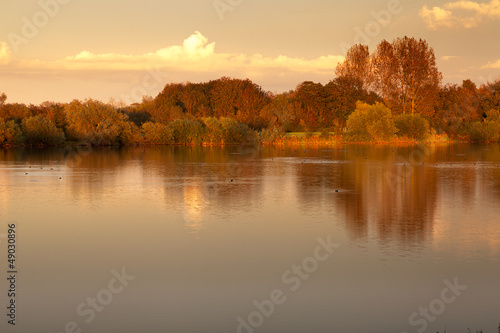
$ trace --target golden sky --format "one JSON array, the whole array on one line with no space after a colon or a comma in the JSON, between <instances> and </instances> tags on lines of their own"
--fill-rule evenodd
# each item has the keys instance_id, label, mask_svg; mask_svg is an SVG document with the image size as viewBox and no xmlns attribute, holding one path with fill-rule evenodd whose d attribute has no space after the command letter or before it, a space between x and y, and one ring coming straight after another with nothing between
<instances>
[{"instance_id":1,"label":"golden sky","mask_svg":"<svg viewBox=\"0 0 500 333\"><path fill-rule=\"evenodd\" d=\"M327 0L190 0L176 1L154 0L22 0L2 3L0 31L0 90L7 94L9 102L40 103L47 100L65 102L89 97L107 101L112 97L129 103L139 101L143 95L155 95L169 82L201 82L225 76L251 79L268 91L279 92L293 89L301 82L307 80L326 83L333 78L336 64L343 59L346 49L356 43L368 44L372 50L383 39L391 40L404 35L426 39L435 52L445 83L459 83L464 79L470 79L479 84L498 79L500 75L500 0L474 1L427 1L394 0L343 2Z\"/></svg>"}]
</instances>

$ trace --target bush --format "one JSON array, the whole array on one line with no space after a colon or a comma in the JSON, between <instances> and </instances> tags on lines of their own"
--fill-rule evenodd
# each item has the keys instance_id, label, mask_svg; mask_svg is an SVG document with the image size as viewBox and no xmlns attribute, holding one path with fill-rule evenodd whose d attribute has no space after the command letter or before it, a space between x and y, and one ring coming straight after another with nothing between
<instances>
[{"instance_id":1,"label":"bush","mask_svg":"<svg viewBox=\"0 0 500 333\"><path fill-rule=\"evenodd\" d=\"M429 134L430 129L429 122L425 118L418 114L402 114L394 117L394 123L398 131L397 133L399 137L405 137L409 139L418 140L424 140Z\"/></svg>"},{"instance_id":2,"label":"bush","mask_svg":"<svg viewBox=\"0 0 500 333\"><path fill-rule=\"evenodd\" d=\"M486 121L482 122L475 122L470 126L469 131L469 135L472 141L480 142L495 141L499 141L500 137L500 123L493 121Z\"/></svg>"},{"instance_id":3,"label":"bush","mask_svg":"<svg viewBox=\"0 0 500 333\"><path fill-rule=\"evenodd\" d=\"M119 135L117 141L120 145L129 145L134 144L141 143L142 140L141 131L133 122L125 121L121 124L121 130Z\"/></svg>"},{"instance_id":4,"label":"bush","mask_svg":"<svg viewBox=\"0 0 500 333\"><path fill-rule=\"evenodd\" d=\"M274 143L278 140L282 139L284 135L284 130L280 127L274 127L267 129L263 129L259 134L259 141L262 143Z\"/></svg>"},{"instance_id":5,"label":"bush","mask_svg":"<svg viewBox=\"0 0 500 333\"><path fill-rule=\"evenodd\" d=\"M24 141L23 133L20 127L16 122L12 120L7 122L6 123L4 119L0 118L0 145L15 145L22 144Z\"/></svg>"},{"instance_id":6,"label":"bush","mask_svg":"<svg viewBox=\"0 0 500 333\"><path fill-rule=\"evenodd\" d=\"M61 129L57 128L55 124L53 123L47 118L44 116L38 115L27 118L22 120L22 127L25 137L26 143L31 144L37 144L56 145L64 143L65 138L64 134Z\"/></svg>"},{"instance_id":7,"label":"bush","mask_svg":"<svg viewBox=\"0 0 500 333\"><path fill-rule=\"evenodd\" d=\"M144 137L145 142L151 144L171 144L173 141L173 133L172 129L168 126L160 123L147 122L142 125L142 130Z\"/></svg>"},{"instance_id":8,"label":"bush","mask_svg":"<svg viewBox=\"0 0 500 333\"><path fill-rule=\"evenodd\" d=\"M224 139L224 129L222 124L217 118L211 117L206 117L208 118L203 118L203 123L205 124L206 128L206 132L204 140L205 142L210 143L216 144L217 143L222 143Z\"/></svg>"},{"instance_id":9,"label":"bush","mask_svg":"<svg viewBox=\"0 0 500 333\"><path fill-rule=\"evenodd\" d=\"M362 102L357 102L355 111L348 117L347 124L348 132L347 136L355 140L368 141L384 141L389 140L394 136L397 131L392 116L390 109L377 101L373 106Z\"/></svg>"},{"instance_id":10,"label":"bush","mask_svg":"<svg viewBox=\"0 0 500 333\"><path fill-rule=\"evenodd\" d=\"M169 123L168 126L171 130L173 135L173 139L174 143L181 144L199 144L203 142L204 132L204 127L200 122L186 119L176 119Z\"/></svg>"},{"instance_id":11,"label":"bush","mask_svg":"<svg viewBox=\"0 0 500 333\"><path fill-rule=\"evenodd\" d=\"M206 127L204 141L211 143L233 144L256 143L256 135L248 126L234 119L230 118L221 117L220 120L212 117L204 118L203 121Z\"/></svg>"},{"instance_id":12,"label":"bush","mask_svg":"<svg viewBox=\"0 0 500 333\"><path fill-rule=\"evenodd\" d=\"M223 137L222 143L227 144L256 143L256 135L247 125L240 122L234 119L222 117L220 120L222 126L223 132Z\"/></svg>"}]
</instances>

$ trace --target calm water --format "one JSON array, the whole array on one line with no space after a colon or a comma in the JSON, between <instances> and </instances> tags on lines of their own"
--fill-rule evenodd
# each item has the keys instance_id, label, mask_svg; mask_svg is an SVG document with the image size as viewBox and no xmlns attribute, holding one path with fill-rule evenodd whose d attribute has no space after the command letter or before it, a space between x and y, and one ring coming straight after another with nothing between
<instances>
[{"instance_id":1,"label":"calm water","mask_svg":"<svg viewBox=\"0 0 500 333\"><path fill-rule=\"evenodd\" d=\"M110 149L0 150L0 239L2 332L173 332L202 333L405 332L466 332L468 327L494 333L500 321L500 145L452 145L416 146L347 146L295 148L269 147L245 148L189 148L181 147ZM15 328L7 324L7 224L15 222L17 233L17 315Z\"/></svg>"}]
</instances>

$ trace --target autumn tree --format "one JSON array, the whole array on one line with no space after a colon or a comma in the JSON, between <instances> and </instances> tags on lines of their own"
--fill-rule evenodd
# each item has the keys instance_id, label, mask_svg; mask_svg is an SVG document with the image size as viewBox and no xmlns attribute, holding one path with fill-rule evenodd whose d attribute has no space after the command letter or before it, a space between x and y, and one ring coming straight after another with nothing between
<instances>
[{"instance_id":1,"label":"autumn tree","mask_svg":"<svg viewBox=\"0 0 500 333\"><path fill-rule=\"evenodd\" d=\"M13 145L22 144L24 141L24 137L21 129L19 125L15 121L11 120L6 122L3 118L0 118L0 145Z\"/></svg>"},{"instance_id":2,"label":"autumn tree","mask_svg":"<svg viewBox=\"0 0 500 333\"><path fill-rule=\"evenodd\" d=\"M210 105L212 110L215 117L235 117L236 113L236 103L238 96L242 89L242 84L241 80L234 80L228 77L223 77L219 79L211 82L210 97Z\"/></svg>"},{"instance_id":3,"label":"autumn tree","mask_svg":"<svg viewBox=\"0 0 500 333\"><path fill-rule=\"evenodd\" d=\"M30 144L34 144L55 145L60 144L64 142L65 138L63 131L60 129L45 116L41 115L34 116L23 119L22 124L22 129L25 137L26 143Z\"/></svg>"},{"instance_id":4,"label":"autumn tree","mask_svg":"<svg viewBox=\"0 0 500 333\"><path fill-rule=\"evenodd\" d=\"M188 114L195 116L197 118L207 117L212 115L212 111L209 106L209 90L205 84L200 83L200 84L187 83L182 87L184 88L181 93L179 97L181 103L183 107L183 111Z\"/></svg>"},{"instance_id":5,"label":"autumn tree","mask_svg":"<svg viewBox=\"0 0 500 333\"><path fill-rule=\"evenodd\" d=\"M356 109L356 102L361 101L370 104L372 104L380 100L375 93L371 93L364 89L361 81L354 77L346 77L342 76L336 78L328 83L325 87L325 91L327 96L326 106L329 113L324 117L326 121L327 127L344 128L349 115Z\"/></svg>"},{"instance_id":6,"label":"autumn tree","mask_svg":"<svg viewBox=\"0 0 500 333\"><path fill-rule=\"evenodd\" d=\"M431 116L434 112L433 105L437 95L440 83L442 79L442 75L437 69L435 57L433 49L429 47L426 41L421 39L410 38L406 37L396 39L393 43L394 50L399 67L396 79L399 95L399 109L404 113L418 113Z\"/></svg>"},{"instance_id":7,"label":"autumn tree","mask_svg":"<svg viewBox=\"0 0 500 333\"><path fill-rule=\"evenodd\" d=\"M245 123L254 128L261 128L263 122L260 118L260 112L271 100L269 95L259 86L248 79L243 80L239 79L232 79L227 77L223 77L217 80L209 82L210 88L209 96L210 100L210 106L213 112L213 116L218 117L225 117L234 118L241 122Z\"/></svg>"},{"instance_id":8,"label":"autumn tree","mask_svg":"<svg viewBox=\"0 0 500 333\"><path fill-rule=\"evenodd\" d=\"M297 86L296 90L293 97L296 104L296 108L298 109L298 114L300 118L300 124L304 127L303 130L310 131L314 131L323 125L325 120L325 116L328 112L326 104L326 94L323 85L320 83L315 83L311 81L305 81Z\"/></svg>"},{"instance_id":9,"label":"autumn tree","mask_svg":"<svg viewBox=\"0 0 500 333\"><path fill-rule=\"evenodd\" d=\"M2 92L0 95L0 108L2 107L7 99L7 98L6 94Z\"/></svg>"},{"instance_id":10,"label":"autumn tree","mask_svg":"<svg viewBox=\"0 0 500 333\"><path fill-rule=\"evenodd\" d=\"M293 91L285 93L283 93L271 96L271 101L261 110L260 115L261 119L263 120L267 128L280 127L283 131L288 132L293 131L299 122L299 118L297 115L297 110L292 99L293 95Z\"/></svg>"},{"instance_id":11,"label":"autumn tree","mask_svg":"<svg viewBox=\"0 0 500 333\"><path fill-rule=\"evenodd\" d=\"M260 86L247 79L241 82L241 89L235 102L236 112L235 119L242 123L246 124L253 128L258 129L264 127L263 122L260 116L260 112L271 100L269 94L264 91Z\"/></svg>"},{"instance_id":12,"label":"autumn tree","mask_svg":"<svg viewBox=\"0 0 500 333\"><path fill-rule=\"evenodd\" d=\"M39 105L30 105L29 108L33 115L42 115L46 117L50 121L55 124L58 128L65 129L67 124L66 119L65 109L63 104L47 101Z\"/></svg>"},{"instance_id":13,"label":"autumn tree","mask_svg":"<svg viewBox=\"0 0 500 333\"><path fill-rule=\"evenodd\" d=\"M339 77L355 77L362 80L364 89L369 89L381 95L385 104L391 108L394 113L417 113L430 116L434 113L434 104L438 93L442 75L437 68L433 49L429 47L426 40L411 38L405 37L396 39L391 43L384 40L378 46L373 54L369 55L367 46L357 45L348 50L344 63L338 65L336 72Z\"/></svg>"},{"instance_id":14,"label":"autumn tree","mask_svg":"<svg viewBox=\"0 0 500 333\"><path fill-rule=\"evenodd\" d=\"M469 80L464 80L461 86L456 84L448 84L440 88L435 104L436 112L431 119L434 127L446 131L450 135L456 135L458 131L464 122L469 122L476 119L481 116L480 99L480 95L478 90L473 82Z\"/></svg>"},{"instance_id":15,"label":"autumn tree","mask_svg":"<svg viewBox=\"0 0 500 333\"><path fill-rule=\"evenodd\" d=\"M83 141L93 145L107 145L125 143L133 141L134 134L138 132L133 123L129 122L126 115L118 112L110 105L92 99L88 99L83 102L76 100L65 106L68 124L67 130L68 138L72 140Z\"/></svg>"},{"instance_id":16,"label":"autumn tree","mask_svg":"<svg viewBox=\"0 0 500 333\"><path fill-rule=\"evenodd\" d=\"M3 105L0 109L0 117L5 119L6 120L14 120L19 123L25 118L29 117L33 115L31 110L25 104L17 103L7 104L9 103Z\"/></svg>"},{"instance_id":17,"label":"autumn tree","mask_svg":"<svg viewBox=\"0 0 500 333\"><path fill-rule=\"evenodd\" d=\"M184 118L184 104L182 101L181 97L184 88L183 84L167 84L162 92L156 97L154 101L155 105L151 110L152 119L156 122L166 124L172 120L177 119Z\"/></svg>"},{"instance_id":18,"label":"autumn tree","mask_svg":"<svg viewBox=\"0 0 500 333\"><path fill-rule=\"evenodd\" d=\"M155 105L154 100L149 96L144 96L141 103L136 103L122 109L122 112L128 116L129 121L133 122L137 127L141 127L145 123L150 121L154 113Z\"/></svg>"},{"instance_id":19,"label":"autumn tree","mask_svg":"<svg viewBox=\"0 0 500 333\"><path fill-rule=\"evenodd\" d=\"M485 116L487 112L493 109L496 110L500 110L500 80L493 83L488 83L481 86L479 93L481 95L480 99L481 99L480 103L481 113Z\"/></svg>"},{"instance_id":20,"label":"autumn tree","mask_svg":"<svg viewBox=\"0 0 500 333\"><path fill-rule=\"evenodd\" d=\"M337 77L349 78L353 78L359 80L362 84L363 88L367 90L371 86L372 82L372 69L370 55L368 45L356 44L350 48L347 52L345 60L336 67L336 73Z\"/></svg>"},{"instance_id":21,"label":"autumn tree","mask_svg":"<svg viewBox=\"0 0 500 333\"><path fill-rule=\"evenodd\" d=\"M371 57L372 61L372 85L373 89L383 100L388 107L392 108L392 101L397 100L398 94L398 88L397 79L399 76L400 68L393 44L383 40L377 47L375 51Z\"/></svg>"}]
</instances>

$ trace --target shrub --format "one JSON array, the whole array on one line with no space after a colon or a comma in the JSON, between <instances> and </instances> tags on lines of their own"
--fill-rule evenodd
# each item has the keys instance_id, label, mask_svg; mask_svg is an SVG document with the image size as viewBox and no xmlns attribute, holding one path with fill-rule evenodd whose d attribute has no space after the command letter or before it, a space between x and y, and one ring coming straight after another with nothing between
<instances>
[{"instance_id":1,"label":"shrub","mask_svg":"<svg viewBox=\"0 0 500 333\"><path fill-rule=\"evenodd\" d=\"M500 123L493 121L486 121L482 122L475 122L470 126L469 131L469 135L472 141L482 142L493 141L499 141L500 137Z\"/></svg>"},{"instance_id":2,"label":"shrub","mask_svg":"<svg viewBox=\"0 0 500 333\"><path fill-rule=\"evenodd\" d=\"M429 135L430 129L429 122L425 118L418 114L402 114L394 117L394 123L398 131L397 133L399 137L405 137L410 139L419 140L423 140Z\"/></svg>"},{"instance_id":3,"label":"shrub","mask_svg":"<svg viewBox=\"0 0 500 333\"><path fill-rule=\"evenodd\" d=\"M284 134L283 128L279 127L274 127L267 129L263 129L259 134L259 141L262 143L273 143L283 138Z\"/></svg>"},{"instance_id":4,"label":"shrub","mask_svg":"<svg viewBox=\"0 0 500 333\"><path fill-rule=\"evenodd\" d=\"M53 123L47 118L44 116L38 115L23 119L22 123L22 127L25 137L26 143L31 144L38 144L55 145L63 143L65 139L64 133Z\"/></svg>"},{"instance_id":5,"label":"shrub","mask_svg":"<svg viewBox=\"0 0 500 333\"><path fill-rule=\"evenodd\" d=\"M169 123L168 126L172 131L174 143L181 144L198 144L203 142L204 131L204 127L200 122L186 119L176 119Z\"/></svg>"},{"instance_id":6,"label":"shrub","mask_svg":"<svg viewBox=\"0 0 500 333\"><path fill-rule=\"evenodd\" d=\"M142 125L142 130L144 137L145 143L156 144L171 144L173 141L173 133L172 129L168 126L160 123L147 122Z\"/></svg>"},{"instance_id":7,"label":"shrub","mask_svg":"<svg viewBox=\"0 0 500 333\"><path fill-rule=\"evenodd\" d=\"M23 133L20 127L16 122L12 120L7 122L6 123L4 119L0 118L0 146L5 144L10 145L15 145L22 144L24 141Z\"/></svg>"},{"instance_id":8,"label":"shrub","mask_svg":"<svg viewBox=\"0 0 500 333\"><path fill-rule=\"evenodd\" d=\"M223 137L222 143L229 144L256 143L256 135L247 125L240 122L234 119L222 117L220 120L222 126L223 132Z\"/></svg>"},{"instance_id":9,"label":"shrub","mask_svg":"<svg viewBox=\"0 0 500 333\"><path fill-rule=\"evenodd\" d=\"M355 140L370 141L383 141L391 139L397 131L392 116L390 109L377 101L373 106L362 102L357 102L355 111L350 115L347 121L348 134L347 136Z\"/></svg>"},{"instance_id":10,"label":"shrub","mask_svg":"<svg viewBox=\"0 0 500 333\"><path fill-rule=\"evenodd\" d=\"M129 145L134 144L141 143L142 139L141 132L139 128L135 125L135 123L127 121L125 121L120 125L121 129L117 142L122 145Z\"/></svg>"},{"instance_id":11,"label":"shrub","mask_svg":"<svg viewBox=\"0 0 500 333\"><path fill-rule=\"evenodd\" d=\"M211 117L206 117L208 118L203 118L203 123L205 124L206 128L206 132L205 136L204 141L208 143L222 143L224 139L224 129L222 123L217 118Z\"/></svg>"},{"instance_id":12,"label":"shrub","mask_svg":"<svg viewBox=\"0 0 500 333\"><path fill-rule=\"evenodd\" d=\"M204 118L203 121L206 126L204 140L209 143L235 144L254 143L257 141L257 136L248 126L232 118L221 117L220 120L212 117Z\"/></svg>"}]
</instances>

